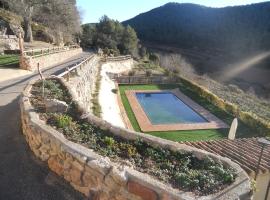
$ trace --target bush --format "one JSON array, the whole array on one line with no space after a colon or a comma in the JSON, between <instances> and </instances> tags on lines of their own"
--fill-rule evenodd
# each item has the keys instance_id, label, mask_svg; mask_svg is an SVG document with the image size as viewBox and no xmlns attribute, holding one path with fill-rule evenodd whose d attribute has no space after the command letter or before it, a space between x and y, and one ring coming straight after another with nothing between
<instances>
[{"instance_id":1,"label":"bush","mask_svg":"<svg viewBox=\"0 0 270 200\"><path fill-rule=\"evenodd\" d=\"M56 115L55 120L56 118L56 124L58 128L62 128L69 127L72 123L72 118L70 116L66 115Z\"/></svg>"},{"instance_id":2,"label":"bush","mask_svg":"<svg viewBox=\"0 0 270 200\"><path fill-rule=\"evenodd\" d=\"M119 93L118 92L118 89L112 89L111 91L115 94Z\"/></svg>"},{"instance_id":3,"label":"bush","mask_svg":"<svg viewBox=\"0 0 270 200\"><path fill-rule=\"evenodd\" d=\"M115 140L111 137L107 137L107 135L104 139L104 143L108 146L111 147L115 144Z\"/></svg>"},{"instance_id":4,"label":"bush","mask_svg":"<svg viewBox=\"0 0 270 200\"><path fill-rule=\"evenodd\" d=\"M180 73L180 70L176 68L174 70L173 68L173 73L176 74L176 75Z\"/></svg>"},{"instance_id":5,"label":"bush","mask_svg":"<svg viewBox=\"0 0 270 200\"><path fill-rule=\"evenodd\" d=\"M128 72L128 76L134 76L135 75L135 71L133 70L132 70Z\"/></svg>"},{"instance_id":6,"label":"bush","mask_svg":"<svg viewBox=\"0 0 270 200\"><path fill-rule=\"evenodd\" d=\"M48 98L50 98L62 100L64 99L64 93L59 83L58 83L54 80L46 80L44 81L45 95Z\"/></svg>"},{"instance_id":7,"label":"bush","mask_svg":"<svg viewBox=\"0 0 270 200\"><path fill-rule=\"evenodd\" d=\"M146 72L146 76L149 77L152 75L152 71L151 70L147 70Z\"/></svg>"},{"instance_id":8,"label":"bush","mask_svg":"<svg viewBox=\"0 0 270 200\"><path fill-rule=\"evenodd\" d=\"M237 117L243 122L250 127L258 131L259 135L262 136L270 135L270 123L269 123L253 114L243 111L240 110L236 105L226 102L222 99L208 90L200 86L195 83L184 78L179 76L181 82L183 83L190 88L198 93L198 94L214 104L215 105L224 111L229 113ZM166 75L166 71L169 71L167 69L165 72Z\"/></svg>"},{"instance_id":9,"label":"bush","mask_svg":"<svg viewBox=\"0 0 270 200\"><path fill-rule=\"evenodd\" d=\"M137 154L137 150L136 147L132 146L131 144L125 143L120 143L120 148L122 152L122 154L125 158L126 157L130 158L136 155Z\"/></svg>"},{"instance_id":10,"label":"bush","mask_svg":"<svg viewBox=\"0 0 270 200\"><path fill-rule=\"evenodd\" d=\"M156 64L159 64L159 58L156 54L152 53L149 55L149 60L150 60Z\"/></svg>"}]
</instances>

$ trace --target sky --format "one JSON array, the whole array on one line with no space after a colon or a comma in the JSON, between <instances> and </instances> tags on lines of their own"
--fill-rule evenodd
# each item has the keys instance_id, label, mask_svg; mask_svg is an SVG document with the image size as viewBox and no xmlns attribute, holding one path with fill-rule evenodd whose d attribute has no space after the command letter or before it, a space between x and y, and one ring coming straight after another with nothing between
<instances>
[{"instance_id":1,"label":"sky","mask_svg":"<svg viewBox=\"0 0 270 200\"><path fill-rule=\"evenodd\" d=\"M101 16L106 15L111 18L120 21L120 22L131 18L141 13L146 12L152 9L163 5L169 2L188 3L193 3L207 6L212 7L221 7L239 5L243 5L261 2L266 2L261 0L185 0L143 0L77 0L77 5L82 13L82 23L93 23L98 22Z\"/></svg>"}]
</instances>

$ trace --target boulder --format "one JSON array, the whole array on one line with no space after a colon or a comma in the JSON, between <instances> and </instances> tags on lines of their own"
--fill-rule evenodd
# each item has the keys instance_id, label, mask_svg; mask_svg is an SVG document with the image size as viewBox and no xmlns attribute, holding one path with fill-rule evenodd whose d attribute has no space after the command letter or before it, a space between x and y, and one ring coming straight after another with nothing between
<instances>
[{"instance_id":1,"label":"boulder","mask_svg":"<svg viewBox=\"0 0 270 200\"><path fill-rule=\"evenodd\" d=\"M5 39L4 42L4 49L7 50L15 50L19 49L18 40L16 39Z\"/></svg>"},{"instance_id":2,"label":"boulder","mask_svg":"<svg viewBox=\"0 0 270 200\"><path fill-rule=\"evenodd\" d=\"M19 33L22 33L22 36L24 36L24 31L20 24L18 24L11 20L12 21L7 21L3 19L2 20L0 16L0 29L1 35L14 35L18 37L19 37Z\"/></svg>"},{"instance_id":3,"label":"boulder","mask_svg":"<svg viewBox=\"0 0 270 200\"><path fill-rule=\"evenodd\" d=\"M44 102L46 110L46 112L50 112L63 113L67 112L68 106L66 102L55 99L45 99Z\"/></svg>"}]
</instances>

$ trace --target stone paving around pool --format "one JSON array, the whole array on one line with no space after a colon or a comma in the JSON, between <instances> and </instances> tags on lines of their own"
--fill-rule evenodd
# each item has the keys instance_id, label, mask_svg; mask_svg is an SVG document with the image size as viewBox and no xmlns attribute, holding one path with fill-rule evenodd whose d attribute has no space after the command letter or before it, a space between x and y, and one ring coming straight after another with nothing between
<instances>
[{"instance_id":1,"label":"stone paving around pool","mask_svg":"<svg viewBox=\"0 0 270 200\"><path fill-rule=\"evenodd\" d=\"M211 113L185 95L178 89L174 89L172 90L129 90L125 91L128 100L137 120L140 127L143 132L163 131L186 130L193 130L214 129L229 128L227 124L226 124ZM150 120L139 102L136 97L136 93L162 93L164 92L170 92L180 99L183 102L203 117L207 120L207 122L199 123L189 123L169 124L164 124L156 125L152 124Z\"/></svg>"}]
</instances>

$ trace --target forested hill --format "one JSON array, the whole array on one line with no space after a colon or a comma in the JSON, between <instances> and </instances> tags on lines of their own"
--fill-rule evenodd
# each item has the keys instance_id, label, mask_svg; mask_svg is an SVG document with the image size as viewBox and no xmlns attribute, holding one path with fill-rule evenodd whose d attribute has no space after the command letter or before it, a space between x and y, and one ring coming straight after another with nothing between
<instances>
[{"instance_id":1,"label":"forested hill","mask_svg":"<svg viewBox=\"0 0 270 200\"><path fill-rule=\"evenodd\" d=\"M194 4L188 4L170 3L139 15L127 21L123 22L123 24L132 26L136 31L139 38L143 41L168 45L184 48L205 48L229 50L270 50L270 2L264 2L266 3L250 4L252 5L218 8L211 8Z\"/></svg>"}]
</instances>

